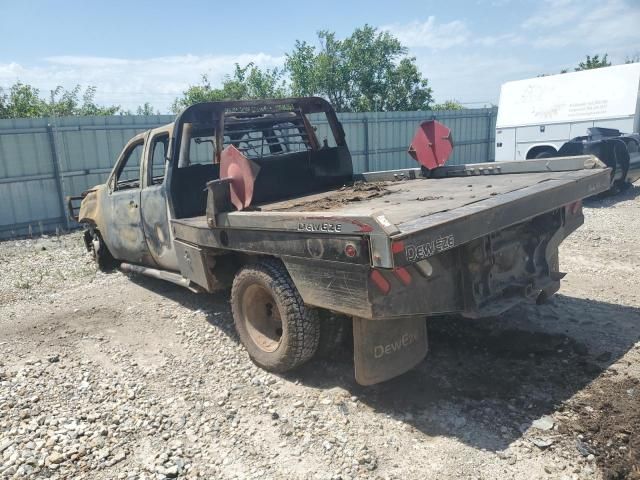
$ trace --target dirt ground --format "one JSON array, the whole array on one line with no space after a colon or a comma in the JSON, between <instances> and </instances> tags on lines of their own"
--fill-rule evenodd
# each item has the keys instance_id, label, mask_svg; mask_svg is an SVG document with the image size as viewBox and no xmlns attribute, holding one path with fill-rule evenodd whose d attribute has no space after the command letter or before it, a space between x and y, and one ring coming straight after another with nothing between
<instances>
[{"instance_id":1,"label":"dirt ground","mask_svg":"<svg viewBox=\"0 0 640 480\"><path fill-rule=\"evenodd\" d=\"M12 241L0 243L0 478L157 479L172 478L437 479L640 479L640 185L616 197L586 203L586 223L561 246L561 268L568 273L559 294L546 306L521 306L495 319L438 318L429 322L430 354L418 368L389 382L366 389L355 384L351 359L315 360L291 375L275 376L254 367L236 338L226 293L204 296L149 278L96 272L77 232L58 238Z\"/></svg>"}]
</instances>

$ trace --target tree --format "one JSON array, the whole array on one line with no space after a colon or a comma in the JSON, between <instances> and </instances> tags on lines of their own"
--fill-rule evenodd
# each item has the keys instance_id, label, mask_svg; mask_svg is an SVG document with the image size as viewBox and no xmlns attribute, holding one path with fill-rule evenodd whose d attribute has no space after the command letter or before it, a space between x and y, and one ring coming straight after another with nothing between
<instances>
[{"instance_id":1,"label":"tree","mask_svg":"<svg viewBox=\"0 0 640 480\"><path fill-rule=\"evenodd\" d=\"M284 68L262 69L251 63L243 67L236 63L234 73L225 77L220 88L213 88L207 75L203 75L199 84L189 86L173 103L172 110L176 113L193 103L231 99L279 98L287 96L321 96L328 99L339 112L406 110L428 110L432 101L432 90L418 68L414 57L408 57L406 48L388 32L366 25L355 30L352 35L343 40L338 39L333 31L318 31L319 48L302 41L296 41L293 50L287 54Z\"/></svg>"},{"instance_id":2,"label":"tree","mask_svg":"<svg viewBox=\"0 0 640 480\"><path fill-rule=\"evenodd\" d=\"M427 110L432 102L432 90L428 86L427 78L423 78L415 62L415 57L408 57L406 48L391 33L366 25L355 30L352 35L343 40L337 39L334 32L324 31L318 32L319 49L305 42L297 41L292 52L286 55L285 69L289 74L292 94L296 96L318 95L327 98L338 111L352 111Z\"/></svg>"},{"instance_id":3,"label":"tree","mask_svg":"<svg viewBox=\"0 0 640 480\"><path fill-rule=\"evenodd\" d=\"M608 54L605 53L601 59L598 53L592 57L588 55L586 56L586 60L579 63L578 67L574 68L574 71L580 71L604 67L611 66L611 62L608 61ZM559 71L560 74L568 73L569 69L566 68ZM546 74L539 74L538 77L544 77L550 75L545 73ZM628 57L626 63L634 63Z\"/></svg>"},{"instance_id":4,"label":"tree","mask_svg":"<svg viewBox=\"0 0 640 480\"><path fill-rule=\"evenodd\" d=\"M640 63L640 53L637 53L625 59L625 64Z\"/></svg>"},{"instance_id":5,"label":"tree","mask_svg":"<svg viewBox=\"0 0 640 480\"><path fill-rule=\"evenodd\" d=\"M447 100L442 103L433 105L430 109L434 111L456 110L460 110L464 109L462 104L456 100L450 99L452 100Z\"/></svg>"},{"instance_id":6,"label":"tree","mask_svg":"<svg viewBox=\"0 0 640 480\"><path fill-rule=\"evenodd\" d=\"M3 89L0 89L0 118L28 118L44 116L47 107L46 102L41 99L39 95L39 90L29 85L18 82L11 86L8 93L5 93Z\"/></svg>"},{"instance_id":7,"label":"tree","mask_svg":"<svg viewBox=\"0 0 640 480\"><path fill-rule=\"evenodd\" d=\"M289 75L292 94L298 96L311 96L315 94L319 91L316 65L317 63L316 52L314 47L303 41L296 40L292 54L287 54L285 65L285 69Z\"/></svg>"},{"instance_id":8,"label":"tree","mask_svg":"<svg viewBox=\"0 0 640 480\"><path fill-rule=\"evenodd\" d=\"M124 110L121 109L118 113L123 116L142 115L140 116L161 115L160 111L154 108L152 104L146 101L143 105L139 105L134 111L130 109Z\"/></svg>"},{"instance_id":9,"label":"tree","mask_svg":"<svg viewBox=\"0 0 640 480\"><path fill-rule=\"evenodd\" d=\"M96 87L88 86L80 98L81 88L79 84L69 91L60 86L51 91L48 101L40 97L40 90L32 86L18 81L11 86L7 94L0 87L0 118L27 118L60 116L113 115L121 110L119 106L98 106L94 101Z\"/></svg>"},{"instance_id":10,"label":"tree","mask_svg":"<svg viewBox=\"0 0 640 480\"><path fill-rule=\"evenodd\" d=\"M87 86L80 100L81 87L77 85L71 90L65 90L63 87L59 86L50 93L50 101L48 105L48 116L107 116L114 115L120 111L120 106L109 106L103 107L96 104L94 100L96 90L96 86Z\"/></svg>"},{"instance_id":11,"label":"tree","mask_svg":"<svg viewBox=\"0 0 640 480\"><path fill-rule=\"evenodd\" d=\"M289 93L284 81L284 70L277 68L263 70L257 67L252 63L241 69L237 63L235 69L231 82L227 84L230 88L235 88L240 93L241 99L270 98L279 98L286 97Z\"/></svg>"},{"instance_id":12,"label":"tree","mask_svg":"<svg viewBox=\"0 0 640 480\"><path fill-rule=\"evenodd\" d=\"M209 101L232 100L241 100L263 98L281 98L287 96L288 92L285 83L283 70L278 68L262 70L252 62L243 67L236 63L233 75L225 75L221 88L213 88L207 75L202 75L200 84L191 86L183 92L182 97L176 98L172 106L173 113L178 113L184 108L197 103Z\"/></svg>"},{"instance_id":13,"label":"tree","mask_svg":"<svg viewBox=\"0 0 640 480\"><path fill-rule=\"evenodd\" d=\"M594 69L604 67L611 66L611 64L608 60L608 54L605 53L601 59L598 54L597 54L592 57L591 58L588 54L585 61L579 63L578 67L573 70L577 71L581 71L590 69Z\"/></svg>"},{"instance_id":14,"label":"tree","mask_svg":"<svg viewBox=\"0 0 640 480\"><path fill-rule=\"evenodd\" d=\"M154 111L154 107L148 102L146 102L142 105L137 107L136 111L136 115L160 115L160 113L158 110Z\"/></svg>"}]
</instances>

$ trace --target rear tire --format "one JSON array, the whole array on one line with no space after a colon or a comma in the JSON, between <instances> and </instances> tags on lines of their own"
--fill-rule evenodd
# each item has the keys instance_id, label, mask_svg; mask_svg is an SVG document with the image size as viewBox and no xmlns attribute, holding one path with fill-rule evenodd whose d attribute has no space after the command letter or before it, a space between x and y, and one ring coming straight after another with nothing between
<instances>
[{"instance_id":1,"label":"rear tire","mask_svg":"<svg viewBox=\"0 0 640 480\"><path fill-rule=\"evenodd\" d=\"M231 306L236 329L241 341L253 362L268 371L280 373L294 369L312 358L318 347L320 332L317 310L306 307L284 265L278 260L263 260L256 264L243 267L234 278L231 294Z\"/></svg>"}]
</instances>

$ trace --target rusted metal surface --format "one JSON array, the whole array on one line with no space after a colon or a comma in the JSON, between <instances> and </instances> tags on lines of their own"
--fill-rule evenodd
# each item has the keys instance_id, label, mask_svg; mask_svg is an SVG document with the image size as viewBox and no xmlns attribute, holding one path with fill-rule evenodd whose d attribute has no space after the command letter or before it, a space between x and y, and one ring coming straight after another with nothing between
<instances>
[{"instance_id":1,"label":"rusted metal surface","mask_svg":"<svg viewBox=\"0 0 640 480\"><path fill-rule=\"evenodd\" d=\"M335 180L325 180L341 182L352 174L342 128L329 103L317 98L264 101L214 102L195 105L185 110L174 123L135 136L126 144L105 184L94 188L83 198L78 212L77 205L70 211L74 219L100 232L114 257L130 262L177 271L179 267L173 245L173 233L170 228L170 218L205 213L205 202L198 208L196 196L205 199L205 194L198 194L198 187L190 182L188 174L194 157L189 139L195 140L198 145L208 141L215 146L211 163L219 162L224 146L259 159L281 157L285 163L270 177L263 176L258 195L268 198L275 190L279 196L290 194L285 185L301 187L301 183L280 178L288 170L295 177L288 165L297 165L306 169L301 153L312 151L320 152L322 148L306 115L324 112L331 130L335 136L333 143L347 152L341 164L350 166ZM169 138L165 154L167 161L157 176L151 165L154 153L150 145L155 137L166 134ZM127 164L129 154L138 145L143 145L137 172ZM219 171L197 163L200 181L204 175L219 176ZM189 191L191 198L187 209L181 198ZM121 181L120 177L124 171L130 172L132 180ZM242 201L245 207L251 203L250 195ZM327 178L320 170L318 178ZM217 141L210 140L202 135L209 135ZM274 186L273 179L283 184ZM319 159L324 160L323 153L319 153ZM293 148L295 153L288 153Z\"/></svg>"},{"instance_id":2,"label":"rusted metal surface","mask_svg":"<svg viewBox=\"0 0 640 480\"><path fill-rule=\"evenodd\" d=\"M169 194L167 174L173 127L173 123L150 131L148 135L141 163L141 176L142 182L140 196L140 207L142 224L150 255L158 267L168 270L178 271L178 262L173 243L167 199Z\"/></svg>"}]
</instances>

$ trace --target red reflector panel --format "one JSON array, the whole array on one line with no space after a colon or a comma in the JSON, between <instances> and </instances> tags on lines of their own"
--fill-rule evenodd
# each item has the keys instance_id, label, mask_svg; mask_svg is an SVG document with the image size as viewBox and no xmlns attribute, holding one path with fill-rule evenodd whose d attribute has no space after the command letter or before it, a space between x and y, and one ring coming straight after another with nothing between
<instances>
[{"instance_id":1,"label":"red reflector panel","mask_svg":"<svg viewBox=\"0 0 640 480\"><path fill-rule=\"evenodd\" d=\"M567 213L572 214L570 215L575 215L581 212L582 208L582 201L580 200L567 205L566 205L565 209Z\"/></svg>"},{"instance_id":2,"label":"red reflector panel","mask_svg":"<svg viewBox=\"0 0 640 480\"><path fill-rule=\"evenodd\" d=\"M380 291L384 295L388 294L391 288L390 284L378 270L372 270L370 274L370 278L372 282Z\"/></svg>"},{"instance_id":3,"label":"red reflector panel","mask_svg":"<svg viewBox=\"0 0 640 480\"><path fill-rule=\"evenodd\" d=\"M579 213L582 209L582 200L578 201L573 204L573 208L572 213L575 214Z\"/></svg>"},{"instance_id":4,"label":"red reflector panel","mask_svg":"<svg viewBox=\"0 0 640 480\"><path fill-rule=\"evenodd\" d=\"M391 247L392 251L393 254L397 254L403 252L404 250L404 243L401 241L396 241L398 242L393 242Z\"/></svg>"},{"instance_id":5,"label":"red reflector panel","mask_svg":"<svg viewBox=\"0 0 640 480\"><path fill-rule=\"evenodd\" d=\"M394 275L406 286L407 286L411 283L412 279L412 278L409 272L406 268L402 267L401 267L394 270Z\"/></svg>"},{"instance_id":6,"label":"red reflector panel","mask_svg":"<svg viewBox=\"0 0 640 480\"><path fill-rule=\"evenodd\" d=\"M356 247L352 244L347 244L345 248L345 254L349 257L354 257L357 255L357 251Z\"/></svg>"}]
</instances>

